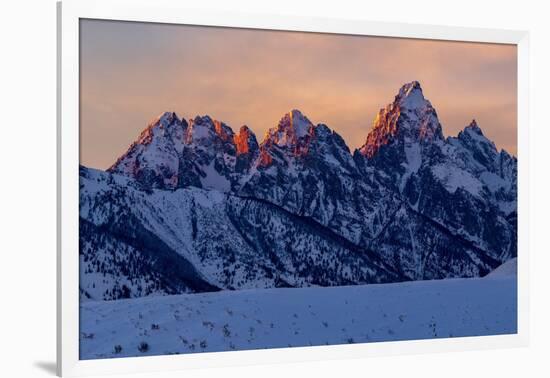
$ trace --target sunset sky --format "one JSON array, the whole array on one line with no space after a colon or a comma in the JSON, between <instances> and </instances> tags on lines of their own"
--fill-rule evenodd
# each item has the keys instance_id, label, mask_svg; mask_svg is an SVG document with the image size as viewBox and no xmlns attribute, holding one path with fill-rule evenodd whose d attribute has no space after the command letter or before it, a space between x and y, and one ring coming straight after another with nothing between
<instances>
[{"instance_id":1,"label":"sunset sky","mask_svg":"<svg viewBox=\"0 0 550 378\"><path fill-rule=\"evenodd\" d=\"M436 109L445 135L454 136L474 118L488 137L501 147L516 155L517 133L517 65L516 46L356 36L120 22L85 20L81 22L81 100L81 164L105 170L124 152L151 120L164 111L175 111L179 116L187 119L206 114L228 124L235 131L245 123L255 132L260 143L267 129L275 126L284 113L294 108L299 109L314 123L324 123L341 134L352 151L364 143L378 109L391 102L402 84L415 80L420 81L425 95Z\"/></svg>"}]
</instances>

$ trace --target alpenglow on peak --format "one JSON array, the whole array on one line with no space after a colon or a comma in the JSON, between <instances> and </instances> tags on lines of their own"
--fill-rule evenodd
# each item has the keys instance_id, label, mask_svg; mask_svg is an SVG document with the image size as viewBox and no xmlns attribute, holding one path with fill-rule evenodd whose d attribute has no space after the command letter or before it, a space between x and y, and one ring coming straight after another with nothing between
<instances>
[{"instance_id":1,"label":"alpenglow on peak","mask_svg":"<svg viewBox=\"0 0 550 378\"><path fill-rule=\"evenodd\" d=\"M280 146L286 146L288 147L296 145L298 141L308 135L311 127L315 125L304 115L298 109L293 109L282 117L277 126L269 130L266 135L264 142L270 141Z\"/></svg>"},{"instance_id":2,"label":"alpenglow on peak","mask_svg":"<svg viewBox=\"0 0 550 378\"><path fill-rule=\"evenodd\" d=\"M406 138L410 141L430 141L439 139L443 139L442 128L440 124L435 110L429 101L425 98L420 85L419 81L413 81L402 86L395 97L394 101L379 111L374 121L373 126L367 137L365 144L359 150L360 153L369 158L374 156L382 146L389 144L397 140L402 140Z\"/></svg>"}]
</instances>

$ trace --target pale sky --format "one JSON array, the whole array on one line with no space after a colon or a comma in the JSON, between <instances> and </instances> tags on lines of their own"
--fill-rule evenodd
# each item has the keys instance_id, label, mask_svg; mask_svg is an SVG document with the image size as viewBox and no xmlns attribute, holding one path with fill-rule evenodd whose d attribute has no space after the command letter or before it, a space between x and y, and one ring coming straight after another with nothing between
<instances>
[{"instance_id":1,"label":"pale sky","mask_svg":"<svg viewBox=\"0 0 550 378\"><path fill-rule=\"evenodd\" d=\"M153 118L166 111L175 111L180 118L188 119L207 114L231 126L236 133L243 123L253 129L260 143L267 129L275 126L284 114L294 108L299 109L314 123L324 123L341 135L352 151L363 144L378 110L391 102L402 84L415 80L421 83L425 95L437 111L445 136L454 136L475 118L485 134L500 147L515 155L517 150L517 48L512 45L487 44L339 35L106 21L82 20L80 31L81 45L80 60L81 164L105 170L124 152Z\"/></svg>"}]
</instances>

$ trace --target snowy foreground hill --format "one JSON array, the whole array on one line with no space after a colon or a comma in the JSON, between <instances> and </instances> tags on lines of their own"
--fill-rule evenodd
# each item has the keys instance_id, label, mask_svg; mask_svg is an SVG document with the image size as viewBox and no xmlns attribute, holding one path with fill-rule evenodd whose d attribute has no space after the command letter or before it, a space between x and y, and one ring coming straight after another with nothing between
<instances>
[{"instance_id":1,"label":"snowy foreground hill","mask_svg":"<svg viewBox=\"0 0 550 378\"><path fill-rule=\"evenodd\" d=\"M81 303L81 320L80 359L88 359L207 352L320 345L509 334L517 333L517 281L515 273L515 259L511 259L501 268L484 278L454 279L366 285L357 286L261 289L139 298L113 301L91 301Z\"/></svg>"}]
</instances>

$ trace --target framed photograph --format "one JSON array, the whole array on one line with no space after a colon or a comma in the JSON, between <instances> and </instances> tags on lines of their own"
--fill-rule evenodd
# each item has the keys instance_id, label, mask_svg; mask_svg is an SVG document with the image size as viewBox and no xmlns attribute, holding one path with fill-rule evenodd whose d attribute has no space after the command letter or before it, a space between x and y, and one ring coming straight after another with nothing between
<instances>
[{"instance_id":1,"label":"framed photograph","mask_svg":"<svg viewBox=\"0 0 550 378\"><path fill-rule=\"evenodd\" d=\"M58 375L122 373L441 351L454 351L527 345L528 336L528 156L527 81L528 37L527 32L380 23L361 21L191 10L180 6L177 0L66 2L58 5L59 62L58 67Z\"/></svg>"}]
</instances>

